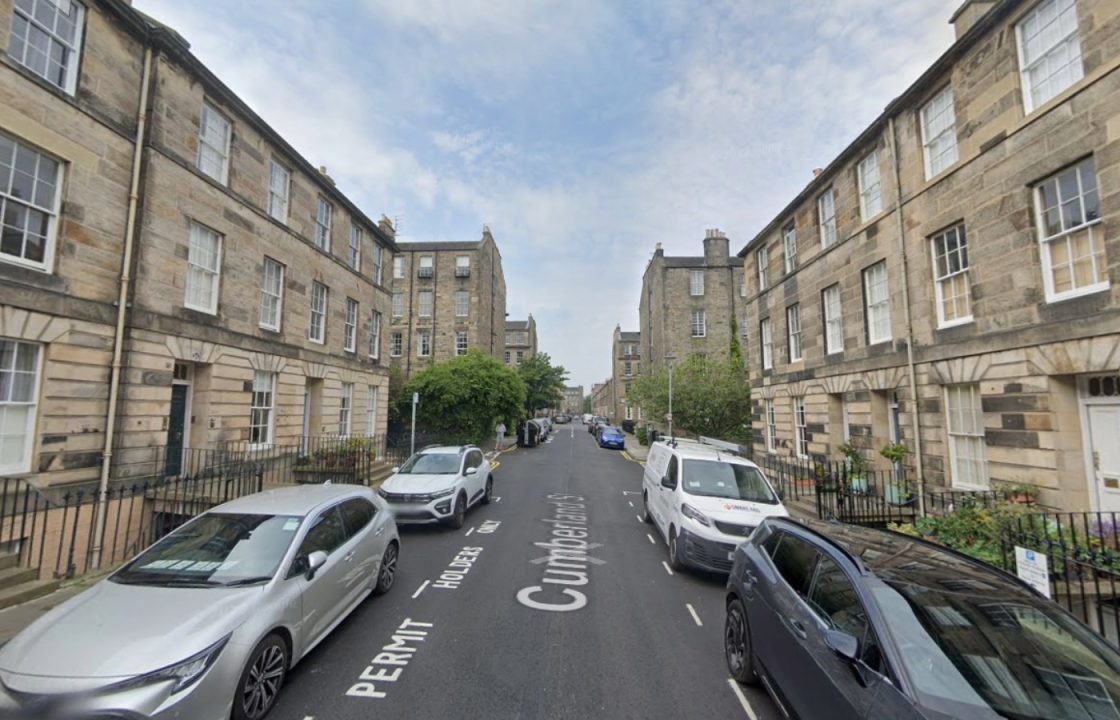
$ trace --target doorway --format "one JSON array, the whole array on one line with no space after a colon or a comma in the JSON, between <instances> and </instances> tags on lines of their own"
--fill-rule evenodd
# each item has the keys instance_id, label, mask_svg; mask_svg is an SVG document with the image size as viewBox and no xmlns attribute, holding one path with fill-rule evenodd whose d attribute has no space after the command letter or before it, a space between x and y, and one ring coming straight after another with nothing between
<instances>
[{"instance_id":1,"label":"doorway","mask_svg":"<svg viewBox=\"0 0 1120 720\"><path fill-rule=\"evenodd\" d=\"M189 427L188 416L190 405L191 379L192 369L189 364L176 362L174 366L170 407L168 418L164 470L165 476L177 476L183 473L184 456L189 445Z\"/></svg>"},{"instance_id":2,"label":"doorway","mask_svg":"<svg viewBox=\"0 0 1120 720\"><path fill-rule=\"evenodd\" d=\"M1090 500L1093 510L1104 512L1120 512L1120 436L1120 375L1083 377L1081 384L1082 403L1084 407L1083 418L1086 429L1086 461Z\"/></svg>"}]
</instances>

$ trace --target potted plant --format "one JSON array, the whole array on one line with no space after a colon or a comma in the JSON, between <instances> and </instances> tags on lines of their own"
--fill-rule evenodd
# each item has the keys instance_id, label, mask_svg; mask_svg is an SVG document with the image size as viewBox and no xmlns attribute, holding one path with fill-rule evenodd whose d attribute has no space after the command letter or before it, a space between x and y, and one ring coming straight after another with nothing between
<instances>
[{"instance_id":1,"label":"potted plant","mask_svg":"<svg viewBox=\"0 0 1120 720\"><path fill-rule=\"evenodd\" d=\"M838 447L839 452L846 457L847 464L847 477L849 489L855 494L866 494L869 490L869 484L866 472L867 462L863 456L861 450L848 441Z\"/></svg>"},{"instance_id":2,"label":"potted plant","mask_svg":"<svg viewBox=\"0 0 1120 720\"><path fill-rule=\"evenodd\" d=\"M1007 502L1014 504L1024 504L1029 505L1034 504L1038 491L1036 486L1023 482L1002 483L999 488L1000 493Z\"/></svg>"},{"instance_id":3,"label":"potted plant","mask_svg":"<svg viewBox=\"0 0 1120 720\"><path fill-rule=\"evenodd\" d=\"M886 502L897 505L904 505L909 503L913 500L909 485L902 473L898 472L909 453L909 449L903 442L888 444L879 450L880 455L890 461L892 465L896 470L895 479L888 483L886 490Z\"/></svg>"}]
</instances>

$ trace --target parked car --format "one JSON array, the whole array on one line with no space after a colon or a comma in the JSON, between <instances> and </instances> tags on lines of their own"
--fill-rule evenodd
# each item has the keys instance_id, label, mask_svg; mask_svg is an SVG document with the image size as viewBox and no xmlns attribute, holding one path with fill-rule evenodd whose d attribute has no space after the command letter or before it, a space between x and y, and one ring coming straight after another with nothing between
<instances>
[{"instance_id":1,"label":"parked car","mask_svg":"<svg viewBox=\"0 0 1120 720\"><path fill-rule=\"evenodd\" d=\"M594 416L589 427L589 432L598 438L599 429L604 425L610 424L607 418L600 416Z\"/></svg>"},{"instance_id":2,"label":"parked car","mask_svg":"<svg viewBox=\"0 0 1120 720\"><path fill-rule=\"evenodd\" d=\"M536 423L529 420L522 420L517 427L517 443L518 447L534 447L538 445L541 439L541 427Z\"/></svg>"},{"instance_id":3,"label":"parked car","mask_svg":"<svg viewBox=\"0 0 1120 720\"><path fill-rule=\"evenodd\" d=\"M394 583L400 539L391 513L369 488L345 485L306 485L257 493L213 508L166 536L103 581L43 615L0 649L0 717L67 718L188 718L202 720L260 720L272 709L286 674L368 595L388 591Z\"/></svg>"},{"instance_id":4,"label":"parked car","mask_svg":"<svg viewBox=\"0 0 1120 720\"><path fill-rule=\"evenodd\" d=\"M454 528L462 528L467 510L478 504L489 504L492 498L493 480L490 463L476 445L461 446L434 446L425 448L413 455L384 482L378 492L392 510L398 522L402 524L423 524L442 523Z\"/></svg>"},{"instance_id":5,"label":"parked car","mask_svg":"<svg viewBox=\"0 0 1120 720\"><path fill-rule=\"evenodd\" d=\"M567 424L571 422L571 417L566 414L559 414L554 417L554 422L557 424Z\"/></svg>"},{"instance_id":6,"label":"parked car","mask_svg":"<svg viewBox=\"0 0 1120 720\"><path fill-rule=\"evenodd\" d=\"M593 415L589 413L582 414L581 422L586 425L590 425L593 419Z\"/></svg>"},{"instance_id":7,"label":"parked car","mask_svg":"<svg viewBox=\"0 0 1120 720\"><path fill-rule=\"evenodd\" d=\"M725 654L731 675L744 684L763 682L790 716L805 718L975 719L1004 718L1027 719L1117 717L1120 704L1120 653L1063 609L1011 575L940 546L895 533L818 521L800 523L771 517L737 549L727 588Z\"/></svg>"},{"instance_id":8,"label":"parked car","mask_svg":"<svg viewBox=\"0 0 1120 720\"><path fill-rule=\"evenodd\" d=\"M547 418L542 417L540 418L535 418L531 421L536 424L540 429L540 440L542 441L546 440L551 433L552 429L551 421Z\"/></svg>"},{"instance_id":9,"label":"parked car","mask_svg":"<svg viewBox=\"0 0 1120 720\"><path fill-rule=\"evenodd\" d=\"M598 438L598 444L600 448L612 448L621 450L625 449L625 437L621 430L612 426L606 425L601 428Z\"/></svg>"},{"instance_id":10,"label":"parked car","mask_svg":"<svg viewBox=\"0 0 1120 720\"><path fill-rule=\"evenodd\" d=\"M767 517L788 515L786 508L760 469L753 463L726 450L696 441L678 439L671 441L659 441L651 445L643 475L643 520L655 524L668 545L670 567L680 570L688 566L710 571L726 573L730 570L735 546Z\"/></svg>"}]
</instances>

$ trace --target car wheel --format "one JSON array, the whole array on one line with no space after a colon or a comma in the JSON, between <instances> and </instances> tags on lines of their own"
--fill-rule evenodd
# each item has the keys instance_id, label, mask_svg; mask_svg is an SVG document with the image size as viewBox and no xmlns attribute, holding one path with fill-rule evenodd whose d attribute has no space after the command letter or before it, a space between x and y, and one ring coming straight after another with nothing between
<instances>
[{"instance_id":1,"label":"car wheel","mask_svg":"<svg viewBox=\"0 0 1120 720\"><path fill-rule=\"evenodd\" d=\"M725 656L730 675L738 682L749 685L758 685L759 679L754 667L754 656L744 607L739 599L734 599L728 606L725 625L724 640Z\"/></svg>"},{"instance_id":2,"label":"car wheel","mask_svg":"<svg viewBox=\"0 0 1120 720\"><path fill-rule=\"evenodd\" d=\"M642 521L647 524L652 523L652 517L649 510L648 505L648 497L647 493L643 492L642 507Z\"/></svg>"},{"instance_id":3,"label":"car wheel","mask_svg":"<svg viewBox=\"0 0 1120 720\"><path fill-rule=\"evenodd\" d=\"M391 542L384 552L376 583L373 594L380 595L387 593L394 584L399 554L399 550L396 542Z\"/></svg>"},{"instance_id":4,"label":"car wheel","mask_svg":"<svg viewBox=\"0 0 1120 720\"><path fill-rule=\"evenodd\" d=\"M483 496L481 502L486 505L490 504L492 500L493 488L493 480L492 476L489 476L486 482L485 491Z\"/></svg>"},{"instance_id":5,"label":"car wheel","mask_svg":"<svg viewBox=\"0 0 1120 720\"><path fill-rule=\"evenodd\" d=\"M684 570L686 566L683 560L683 552L680 548L675 530L670 529L669 538L669 564L671 568L676 571Z\"/></svg>"},{"instance_id":6,"label":"car wheel","mask_svg":"<svg viewBox=\"0 0 1120 720\"><path fill-rule=\"evenodd\" d=\"M254 650L242 673L232 714L233 720L259 720L265 717L274 706L285 676L288 665L288 649L286 644L278 634L270 634L262 640Z\"/></svg>"},{"instance_id":7,"label":"car wheel","mask_svg":"<svg viewBox=\"0 0 1120 720\"><path fill-rule=\"evenodd\" d=\"M461 529L465 523L467 504L465 495L460 494L457 498L453 514L449 521L449 526L455 529Z\"/></svg>"}]
</instances>

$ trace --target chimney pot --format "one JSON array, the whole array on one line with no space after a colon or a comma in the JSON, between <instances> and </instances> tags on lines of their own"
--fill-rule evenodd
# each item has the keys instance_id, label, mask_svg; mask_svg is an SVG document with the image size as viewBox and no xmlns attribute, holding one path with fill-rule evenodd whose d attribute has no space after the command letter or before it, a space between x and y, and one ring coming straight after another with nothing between
<instances>
[{"instance_id":1,"label":"chimney pot","mask_svg":"<svg viewBox=\"0 0 1120 720\"><path fill-rule=\"evenodd\" d=\"M819 175L823 173L823 168L814 168L812 172L814 177L818 177Z\"/></svg>"}]
</instances>

